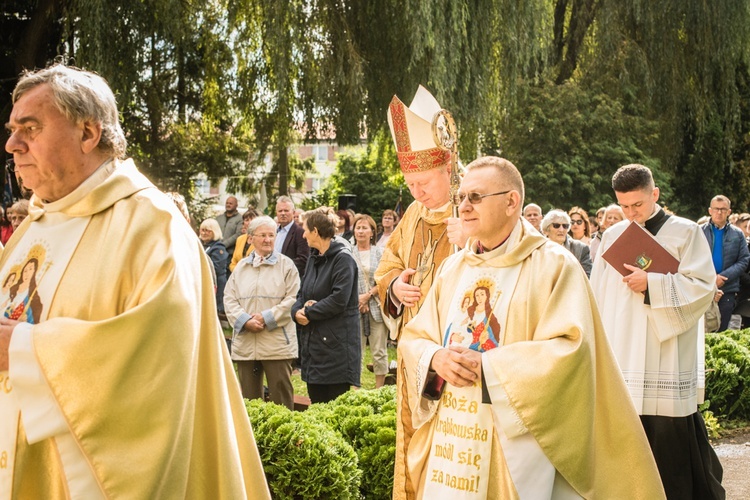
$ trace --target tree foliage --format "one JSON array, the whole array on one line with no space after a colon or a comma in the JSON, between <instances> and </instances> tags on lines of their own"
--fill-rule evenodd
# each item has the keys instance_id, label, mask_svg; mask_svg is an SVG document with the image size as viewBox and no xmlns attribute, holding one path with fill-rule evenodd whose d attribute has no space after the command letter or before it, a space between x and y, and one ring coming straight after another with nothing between
<instances>
[{"instance_id":1,"label":"tree foliage","mask_svg":"<svg viewBox=\"0 0 750 500\"><path fill-rule=\"evenodd\" d=\"M588 0L469 1L367 0L348 2L341 0L217 0L211 3L188 0L8 0L0 27L3 86L7 96L20 69L42 66L57 55L104 75L116 90L133 155L157 183L186 190L194 173L202 170L212 178L230 177L230 187L255 192L263 185L287 192L304 174L304 164L289 157L289 146L304 141L330 140L343 145L372 139L386 128L385 111L394 93L407 102L421 82L458 121L462 159L469 161L481 153L506 152L529 169L530 194L544 198L552 185L547 204L562 204L560 193L572 197L567 202L595 206L608 191L606 180L621 162L648 161L674 188L669 204L686 215L697 216L715 192L729 194L738 209L748 208L748 87L750 4L743 0L717 0L713 2ZM1 105L6 117L10 107L6 99Z\"/></svg>"},{"instance_id":2,"label":"tree foliage","mask_svg":"<svg viewBox=\"0 0 750 500\"><path fill-rule=\"evenodd\" d=\"M627 114L620 102L597 89L586 88L575 82L569 82L562 85L547 84L529 87L519 99L519 104L508 118L502 134L502 153L520 169L525 181L527 201L539 204L545 212L553 208L568 209L573 206L583 206L592 211L615 201L611 186L611 173L623 164L642 163L652 168L658 178L668 181L660 184L667 187L661 198L670 201L669 177L661 174L659 161L646 152L656 133L656 125L644 118Z\"/></svg>"}]
</instances>

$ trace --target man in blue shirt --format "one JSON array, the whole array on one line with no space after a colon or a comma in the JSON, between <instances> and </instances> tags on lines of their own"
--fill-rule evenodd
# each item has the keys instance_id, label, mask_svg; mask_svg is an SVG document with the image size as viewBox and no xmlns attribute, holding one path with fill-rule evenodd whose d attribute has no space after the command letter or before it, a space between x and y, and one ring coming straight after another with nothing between
<instances>
[{"instance_id":1,"label":"man in blue shirt","mask_svg":"<svg viewBox=\"0 0 750 500\"><path fill-rule=\"evenodd\" d=\"M731 213L731 202L726 196L718 195L711 199L709 210L710 220L701 227L711 248L714 267L717 274L716 286L723 294L718 304L720 313L720 323L719 332L727 329L740 287L740 275L746 271L750 260L750 252L743 232L728 222L728 218Z\"/></svg>"}]
</instances>

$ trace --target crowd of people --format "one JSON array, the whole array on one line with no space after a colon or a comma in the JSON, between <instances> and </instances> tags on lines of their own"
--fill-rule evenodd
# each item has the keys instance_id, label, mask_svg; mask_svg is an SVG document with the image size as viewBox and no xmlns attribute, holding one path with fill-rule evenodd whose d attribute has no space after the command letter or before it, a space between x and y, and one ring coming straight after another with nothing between
<instances>
[{"instance_id":1,"label":"crowd of people","mask_svg":"<svg viewBox=\"0 0 750 500\"><path fill-rule=\"evenodd\" d=\"M378 217L325 207L302 212L287 195L276 199L274 219L251 208L241 213L236 197L227 197L224 212L192 229L183 198L159 192L124 155L126 143L111 88L97 75L58 64L23 76L15 90L6 146L33 198L25 206L11 207L9 221L31 212L28 222L15 226L0 259L4 312L0 325L0 498L212 497L269 498L263 467L241 397L262 398L293 408L292 373L299 367L312 403L327 402L361 384L363 352L370 345L377 387L385 383L388 338L397 343L395 498L724 498L721 466L708 441L701 414L700 357L704 314L713 303L719 311L718 329L744 324L748 310L749 214L732 215L730 199L719 194L710 201L707 220L699 224L663 210L651 171L643 165L623 165L611 176L615 203L590 215L582 208L544 210L536 203L525 204L524 178L512 162L492 155L469 162L459 186L451 186L454 165L451 153L436 142L432 121L443 107L421 86L409 107L394 95L386 114L404 179L415 200L402 216L388 209ZM672 273L649 271L649 255L617 267L603 254L629 244L623 236L630 227L640 227L678 262ZM453 215L451 187L456 188L458 218ZM225 345L220 320L233 332Z\"/></svg>"},{"instance_id":2,"label":"crowd of people","mask_svg":"<svg viewBox=\"0 0 750 500\"><path fill-rule=\"evenodd\" d=\"M236 197L228 196L223 214L201 221L198 235L212 264L218 315L233 332L232 339L227 342L233 361L237 362L243 396L249 399L265 398L293 409L291 377L294 369L300 369L312 402L328 401L353 387L359 387L361 366L368 345L372 353L376 387L383 386L390 368L387 350L388 330L382 316L375 276L385 245L398 222L398 214L392 210L384 210L380 225L369 215L323 207L306 212L296 208L291 198L284 196L276 201L274 220L250 207L240 214ZM288 269L293 269L297 280L294 297L300 305L288 304L291 283ZM257 234L258 221L263 221L265 231L273 223L273 235L267 231ZM270 246L270 253L258 248L259 241ZM344 263L349 265L348 272L342 273ZM356 308L352 309L352 300L356 301Z\"/></svg>"},{"instance_id":3,"label":"crowd of people","mask_svg":"<svg viewBox=\"0 0 750 500\"><path fill-rule=\"evenodd\" d=\"M721 310L721 329L727 328L733 312L749 302L740 289L743 276L750 283L747 232L750 215L740 214L730 223L730 201L722 195L711 200L708 218L699 225L662 211L650 171L643 166L623 166L612 179L617 202L589 214L582 207L544 211L532 202L521 209L524 187L517 170L506 160L487 158L471 163L461 185L460 219L451 218L449 199L450 167L440 154L432 165L415 164L414 144L404 147L394 129L405 122L409 140L418 143L424 119L395 99L388 112L406 183L417 200L400 219L393 210L382 212L379 226L370 215L323 207L299 214L290 198L279 198L276 229L288 236L275 243L279 252L293 235L294 213L309 249L290 253L289 258L308 259L291 315L299 341L299 360L312 402L325 402L358 385L365 345L371 347L377 387L383 385L388 367L387 332L398 345L398 429L394 497L407 498L444 490L425 478L447 464L437 458L443 446L418 434L429 422L429 437L442 420L460 417L437 404L446 385L452 398L481 401L517 401L504 409L514 423L523 422L522 429L502 428L502 448L523 450L540 461L528 471L508 469L512 478L500 489L481 490L488 495L502 497L552 491L554 496L584 491L623 492L606 472L594 477L578 477L551 453L538 447L539 440L555 440L568 424L555 422L548 435L529 433L544 420L518 408L535 376L517 365L537 356L558 367L542 375L566 380L573 376L557 352L571 337L599 360L590 385L589 416L570 414L570 426L619 426L623 439L631 439L633 457L649 449L640 472L648 498L663 488L669 498L701 497L721 498L721 467L705 437L705 426L698 411L698 331L704 311L714 299ZM678 274L661 276L635 269L625 278L600 257L632 221L643 226L682 262ZM560 302L554 291L579 283L565 293L565 303L590 286L580 282L569 262L547 245L557 245L592 282L596 302L576 301L570 325L557 322L548 334L541 325ZM492 349L523 340L543 340L531 352L503 361L515 367L514 377L490 360L504 357ZM550 483L532 482L525 474L549 467ZM506 279L522 288L503 298L501 283ZM451 245L474 247L451 260ZM473 447L494 458L493 446L472 442ZM538 318L522 329L515 318L529 322L531 303ZM538 274L549 282L522 277L539 266ZM408 462L423 463L421 473L408 472ZM613 437L601 435L595 446L609 446ZM674 457L682 450L699 450L688 459ZM429 93L414 98L427 100L416 110L430 109ZM663 324L651 331L647 317L656 317ZM235 325L235 342L243 337L242 325ZM556 387L550 380L541 379L536 387ZM622 407L623 391L635 405ZM613 345L615 358L608 359L606 343ZM496 220L486 220L495 201ZM485 392L473 393L475 389L480 378ZM554 397L536 390L534 398ZM633 331L642 331L640 341L633 340ZM521 269L505 273L486 269ZM492 265L483 255L500 259ZM493 179L498 179L497 192L492 192ZM535 295L524 299L523 289ZM607 369L620 368L616 377ZM494 371L479 368L486 362ZM442 390L432 387L440 379ZM541 290L552 295L543 300Z\"/></svg>"}]
</instances>

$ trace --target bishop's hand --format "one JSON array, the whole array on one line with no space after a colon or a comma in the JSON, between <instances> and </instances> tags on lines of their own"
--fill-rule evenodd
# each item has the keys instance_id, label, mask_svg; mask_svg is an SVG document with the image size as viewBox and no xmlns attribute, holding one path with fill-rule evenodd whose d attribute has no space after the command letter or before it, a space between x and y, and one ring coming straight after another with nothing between
<instances>
[{"instance_id":1,"label":"bishop's hand","mask_svg":"<svg viewBox=\"0 0 750 500\"><path fill-rule=\"evenodd\" d=\"M418 304L422 294L421 293L420 287L410 284L409 279L417 272L413 269L405 269L393 283L391 287L392 294L406 307L412 307Z\"/></svg>"}]
</instances>

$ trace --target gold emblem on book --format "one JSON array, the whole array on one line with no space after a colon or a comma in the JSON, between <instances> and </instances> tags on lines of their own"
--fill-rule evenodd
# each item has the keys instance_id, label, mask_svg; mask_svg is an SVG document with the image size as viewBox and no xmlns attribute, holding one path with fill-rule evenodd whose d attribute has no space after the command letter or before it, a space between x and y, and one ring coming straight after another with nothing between
<instances>
[{"instance_id":1,"label":"gold emblem on book","mask_svg":"<svg viewBox=\"0 0 750 500\"><path fill-rule=\"evenodd\" d=\"M653 262L644 252L636 257L635 264L638 268L646 272Z\"/></svg>"}]
</instances>

